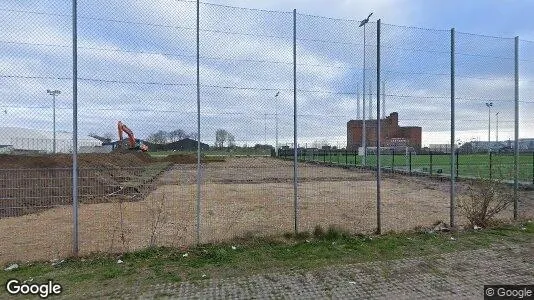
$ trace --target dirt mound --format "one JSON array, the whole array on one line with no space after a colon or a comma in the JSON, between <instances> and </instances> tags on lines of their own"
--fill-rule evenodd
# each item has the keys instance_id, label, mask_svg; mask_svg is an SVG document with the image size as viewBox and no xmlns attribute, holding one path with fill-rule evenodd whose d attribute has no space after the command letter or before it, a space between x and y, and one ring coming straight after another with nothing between
<instances>
[{"instance_id":1,"label":"dirt mound","mask_svg":"<svg viewBox=\"0 0 534 300\"><path fill-rule=\"evenodd\" d=\"M0 155L0 209L0 218L22 215L41 211L55 206L71 204L72 198L72 156L64 154L52 155L27 156L19 155ZM169 162L158 162L145 153L80 154L78 158L79 166L78 187L80 203L95 203L115 201L120 198L124 201L138 201L151 189L153 180L169 167Z\"/></svg>"},{"instance_id":2,"label":"dirt mound","mask_svg":"<svg viewBox=\"0 0 534 300\"><path fill-rule=\"evenodd\" d=\"M153 162L153 159L146 153L135 153L120 153L98 154L80 154L78 157L78 164L80 168L123 167L138 167ZM72 167L72 155L62 154L55 155L41 155L37 156L17 155L0 155L0 165L2 169L25 169L32 168L39 169L68 168Z\"/></svg>"}]
</instances>

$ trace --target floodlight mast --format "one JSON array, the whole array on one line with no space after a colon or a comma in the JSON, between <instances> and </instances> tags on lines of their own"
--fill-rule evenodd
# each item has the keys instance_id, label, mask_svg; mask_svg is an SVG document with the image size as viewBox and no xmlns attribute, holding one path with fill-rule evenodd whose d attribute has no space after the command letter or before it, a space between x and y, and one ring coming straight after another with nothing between
<instances>
[{"instance_id":1,"label":"floodlight mast","mask_svg":"<svg viewBox=\"0 0 534 300\"><path fill-rule=\"evenodd\" d=\"M496 142L499 142L499 113L501 112L498 112L494 115L496 115Z\"/></svg>"},{"instance_id":2,"label":"floodlight mast","mask_svg":"<svg viewBox=\"0 0 534 300\"><path fill-rule=\"evenodd\" d=\"M56 103L55 105L56 101L55 100L56 96L60 94L62 92L58 90L47 90L47 93L53 97L53 152L55 155L56 151Z\"/></svg>"},{"instance_id":3,"label":"floodlight mast","mask_svg":"<svg viewBox=\"0 0 534 300\"><path fill-rule=\"evenodd\" d=\"M493 103L491 102L487 103L484 104L488 107L488 150L491 151L491 108L493 105Z\"/></svg>"},{"instance_id":4,"label":"floodlight mast","mask_svg":"<svg viewBox=\"0 0 534 300\"><path fill-rule=\"evenodd\" d=\"M366 70L366 48L365 50L366 44L366 25L369 21L369 20L373 13L371 12L366 19L361 20L359 27L363 27L364 31L363 42L363 72L362 103L362 139L361 146L363 150L362 165L365 166L366 164L366 135L365 112L365 92Z\"/></svg>"}]
</instances>

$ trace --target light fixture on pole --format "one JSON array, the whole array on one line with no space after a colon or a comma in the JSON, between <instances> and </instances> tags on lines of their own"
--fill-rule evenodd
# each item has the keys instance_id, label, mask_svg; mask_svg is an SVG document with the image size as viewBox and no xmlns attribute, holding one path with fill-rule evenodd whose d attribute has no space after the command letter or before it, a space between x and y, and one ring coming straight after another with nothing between
<instances>
[{"instance_id":1,"label":"light fixture on pole","mask_svg":"<svg viewBox=\"0 0 534 300\"><path fill-rule=\"evenodd\" d=\"M491 102L487 103L484 104L488 107L488 149L491 150L491 135L490 137L491 131L491 108L493 105L493 103Z\"/></svg>"},{"instance_id":2,"label":"light fixture on pole","mask_svg":"<svg viewBox=\"0 0 534 300\"><path fill-rule=\"evenodd\" d=\"M275 121L276 125L275 134L275 151L277 158L278 156L278 146L279 148L278 139L278 106L277 99L280 93L279 91L278 91L275 96Z\"/></svg>"},{"instance_id":3,"label":"light fixture on pole","mask_svg":"<svg viewBox=\"0 0 534 300\"><path fill-rule=\"evenodd\" d=\"M363 150L362 161L362 165L366 164L366 135L365 112L365 92L366 70L366 48L365 50L366 44L366 25L369 21L369 20L373 13L371 12L366 19L361 20L359 27L363 27L364 31L363 42L363 72L362 103L362 118L363 116L362 125L362 138L361 145Z\"/></svg>"},{"instance_id":4,"label":"light fixture on pole","mask_svg":"<svg viewBox=\"0 0 534 300\"><path fill-rule=\"evenodd\" d=\"M47 90L47 93L53 97L53 152L55 155L56 151L56 109L55 100L56 96L60 94L62 92L58 90Z\"/></svg>"}]
</instances>

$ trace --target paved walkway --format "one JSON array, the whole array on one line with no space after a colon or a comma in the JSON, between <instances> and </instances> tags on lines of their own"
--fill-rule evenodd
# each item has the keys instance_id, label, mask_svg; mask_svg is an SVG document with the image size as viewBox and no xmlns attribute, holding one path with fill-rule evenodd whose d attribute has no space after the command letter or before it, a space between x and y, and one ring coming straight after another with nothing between
<instances>
[{"instance_id":1,"label":"paved walkway","mask_svg":"<svg viewBox=\"0 0 534 300\"><path fill-rule=\"evenodd\" d=\"M534 242L525 244L501 245L486 249L474 250L417 258L330 267L311 271L289 271L285 273L274 273L227 279L211 280L154 286L148 290L139 290L117 291L111 294L95 296L105 298L180 299L354 299L483 299L483 284L534 284Z\"/></svg>"}]
</instances>

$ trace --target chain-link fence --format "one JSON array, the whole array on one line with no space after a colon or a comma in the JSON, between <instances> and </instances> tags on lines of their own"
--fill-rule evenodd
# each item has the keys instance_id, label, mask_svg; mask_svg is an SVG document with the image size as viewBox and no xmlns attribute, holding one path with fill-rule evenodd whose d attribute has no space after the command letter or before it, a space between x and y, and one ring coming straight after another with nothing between
<instances>
[{"instance_id":1,"label":"chain-link fence","mask_svg":"<svg viewBox=\"0 0 534 300\"><path fill-rule=\"evenodd\" d=\"M456 203L481 178L506 185L515 203L500 218L533 217L534 139L532 132L534 105L534 42L439 30L322 17L292 12L278 12L176 0L159 3L96 1L78 4L74 15L71 3L52 1L41 6L13 0L0 5L0 51L4 58L0 67L1 95L0 176L0 261L47 259L94 252L123 252L151 246L184 246L247 237L279 235L290 232L322 232L333 226L353 234L409 230L442 222L461 226L467 223ZM72 34L73 15L76 19L77 34Z\"/></svg>"}]
</instances>

